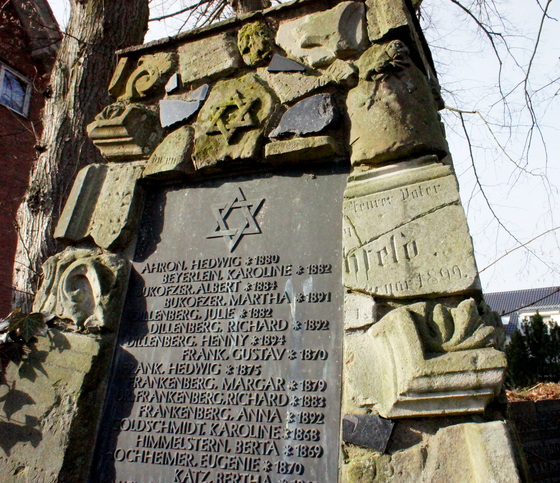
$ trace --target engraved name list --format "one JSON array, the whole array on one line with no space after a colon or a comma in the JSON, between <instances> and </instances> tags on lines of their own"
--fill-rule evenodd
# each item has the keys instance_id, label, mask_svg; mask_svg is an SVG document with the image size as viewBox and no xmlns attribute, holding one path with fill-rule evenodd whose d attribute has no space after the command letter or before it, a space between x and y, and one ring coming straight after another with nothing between
<instances>
[{"instance_id":1,"label":"engraved name list","mask_svg":"<svg viewBox=\"0 0 560 483\"><path fill-rule=\"evenodd\" d=\"M339 191L333 202L332 213L340 212L342 189L340 175L297 180L295 188L285 180L267 181L266 197L261 195L264 180L241 180L234 189L227 186L167 191L164 224L156 249L141 261L136 260L121 331L98 449L99 465L95 473L101 481L170 482L324 483L337 481L340 400L341 316L342 297L340 255L341 219L331 223L316 214L329 206L316 195L324 189ZM205 199L226 201L214 204L214 220L196 212L178 217L183 195L194 196L204 206ZM288 189L297 191L299 200L287 209L283 200ZM249 194L259 201L235 219L231 206L240 210L250 202ZM223 233L224 241L211 230L219 217L217 231ZM189 226L190 234L186 238L181 229ZM247 231L247 214L253 218ZM166 258L181 253L184 257Z\"/></svg>"}]
</instances>

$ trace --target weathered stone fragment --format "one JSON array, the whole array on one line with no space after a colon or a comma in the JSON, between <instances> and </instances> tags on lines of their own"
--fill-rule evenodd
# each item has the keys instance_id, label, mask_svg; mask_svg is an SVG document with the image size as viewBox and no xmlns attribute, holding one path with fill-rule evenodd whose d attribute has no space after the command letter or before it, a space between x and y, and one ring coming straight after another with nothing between
<instances>
[{"instance_id":1,"label":"weathered stone fragment","mask_svg":"<svg viewBox=\"0 0 560 483\"><path fill-rule=\"evenodd\" d=\"M268 72L306 72L306 67L294 61L283 56L275 53L268 67L267 68Z\"/></svg>"},{"instance_id":2,"label":"weathered stone fragment","mask_svg":"<svg viewBox=\"0 0 560 483\"><path fill-rule=\"evenodd\" d=\"M327 11L316 13L294 20L282 23L277 30L276 43L291 55L301 60L308 65L315 66L327 65L337 58L346 58L359 52L366 47L365 24L365 11L364 4L357 2L344 2Z\"/></svg>"},{"instance_id":3,"label":"weathered stone fragment","mask_svg":"<svg viewBox=\"0 0 560 483\"><path fill-rule=\"evenodd\" d=\"M194 167L190 155L190 151L193 145L194 129L189 126L183 126L169 134L156 149L148 161L143 174L144 177L155 178L165 178L174 177L183 173L190 173L194 172Z\"/></svg>"},{"instance_id":4,"label":"weathered stone fragment","mask_svg":"<svg viewBox=\"0 0 560 483\"><path fill-rule=\"evenodd\" d=\"M421 481L427 483L442 481L456 481L459 474L462 481L480 481L502 483L512 483L521 481L515 463L514 444L506 424L500 420L495 422L459 424L440 429L431 442Z\"/></svg>"},{"instance_id":5,"label":"weathered stone fragment","mask_svg":"<svg viewBox=\"0 0 560 483\"><path fill-rule=\"evenodd\" d=\"M347 62L340 60L335 60L332 64L319 75L307 75L297 72L285 73L281 72L277 73L271 73L265 68L258 69L257 74L270 85L277 95L282 103L289 103L304 98L310 93L331 84L344 84L351 81L356 73L354 66Z\"/></svg>"},{"instance_id":6,"label":"weathered stone fragment","mask_svg":"<svg viewBox=\"0 0 560 483\"><path fill-rule=\"evenodd\" d=\"M223 81L215 85L199 115L195 133L195 150L193 158L197 169L214 165L226 160L254 158L260 150L263 133L275 109L276 102L272 94L260 81L254 74L249 74L239 79Z\"/></svg>"},{"instance_id":7,"label":"weathered stone fragment","mask_svg":"<svg viewBox=\"0 0 560 483\"><path fill-rule=\"evenodd\" d=\"M319 94L303 100L302 100L287 110L282 117L278 126L269 135L270 138L279 137L291 133L299 136L307 134L319 133L331 124L335 120L336 114L335 107L332 96L328 94Z\"/></svg>"},{"instance_id":8,"label":"weathered stone fragment","mask_svg":"<svg viewBox=\"0 0 560 483\"><path fill-rule=\"evenodd\" d=\"M184 84L204 79L214 80L218 77L223 77L234 71L241 65L242 61L237 48L235 39L230 33L225 33L198 41L192 42L179 46L178 50L179 56L179 67L182 80Z\"/></svg>"},{"instance_id":9,"label":"weathered stone fragment","mask_svg":"<svg viewBox=\"0 0 560 483\"><path fill-rule=\"evenodd\" d=\"M264 64L272 56L273 35L269 28L262 22L258 21L243 26L238 33L238 48L246 65L253 67Z\"/></svg>"},{"instance_id":10,"label":"weathered stone fragment","mask_svg":"<svg viewBox=\"0 0 560 483\"><path fill-rule=\"evenodd\" d=\"M519 475L514 463L514 444L505 423L500 421L488 422L469 422L463 423L457 418L424 418L420 420L401 420L395 425L386 454L353 445L346 445L341 481L356 483L382 481L432 483L485 482L507 483L520 481ZM402 446L395 447L394 439L404 440Z\"/></svg>"},{"instance_id":11,"label":"weathered stone fragment","mask_svg":"<svg viewBox=\"0 0 560 483\"><path fill-rule=\"evenodd\" d=\"M43 266L43 281L34 301L33 311L44 313L49 318L55 317L71 321L77 329L97 330L102 328L113 331L117 331L128 274L128 261L119 255L105 253L100 250L73 249L69 248L47 260Z\"/></svg>"},{"instance_id":12,"label":"weathered stone fragment","mask_svg":"<svg viewBox=\"0 0 560 483\"><path fill-rule=\"evenodd\" d=\"M344 304L344 326L346 330L363 328L373 325L377 320L377 314L375 301L373 297L369 295L356 292L345 293Z\"/></svg>"},{"instance_id":13,"label":"weathered stone fragment","mask_svg":"<svg viewBox=\"0 0 560 483\"><path fill-rule=\"evenodd\" d=\"M344 249L345 267L343 271L343 281L348 288L386 297L411 297L425 295L446 295L480 290L472 243L461 204L456 179L450 167L434 163L418 161L395 166L379 169L350 178L343 207L344 219Z\"/></svg>"},{"instance_id":14,"label":"weathered stone fragment","mask_svg":"<svg viewBox=\"0 0 560 483\"><path fill-rule=\"evenodd\" d=\"M140 104L127 104L119 102L106 107L87 128L88 135L104 157L110 161L133 160L147 158L161 138L162 134L157 114Z\"/></svg>"},{"instance_id":15,"label":"weathered stone fragment","mask_svg":"<svg viewBox=\"0 0 560 483\"><path fill-rule=\"evenodd\" d=\"M118 62L112 77L109 84L108 90L109 94L115 98L117 98L124 92L128 78L130 75L136 64L131 58L127 57L121 57Z\"/></svg>"},{"instance_id":16,"label":"weathered stone fragment","mask_svg":"<svg viewBox=\"0 0 560 483\"><path fill-rule=\"evenodd\" d=\"M140 204L136 191L136 182L142 176L143 164L137 163L124 163L126 164L90 165L82 169L78 175L67 201L53 236L66 243L78 242L90 238L99 246L106 249L117 250L126 246L129 242L137 224L139 214Z\"/></svg>"},{"instance_id":17,"label":"weathered stone fragment","mask_svg":"<svg viewBox=\"0 0 560 483\"><path fill-rule=\"evenodd\" d=\"M169 79L166 85L165 86L165 90L167 94L170 94L177 90L181 87L181 81L180 76L178 73L174 73Z\"/></svg>"},{"instance_id":18,"label":"weathered stone fragment","mask_svg":"<svg viewBox=\"0 0 560 483\"><path fill-rule=\"evenodd\" d=\"M159 102L160 120L162 127L168 127L180 122L186 122L199 110L209 91L209 84L204 84L204 85L193 91L188 94L185 99L164 99Z\"/></svg>"},{"instance_id":19,"label":"weathered stone fragment","mask_svg":"<svg viewBox=\"0 0 560 483\"><path fill-rule=\"evenodd\" d=\"M347 336L346 355L348 385L346 398L351 401L348 407L367 408L374 406L381 416L391 418L482 412L489 401L499 393L505 374L506 361L503 353L493 348L501 338L503 329L493 325L494 319L484 319L479 315L474 300L464 300L456 309L446 307L441 304L423 302L393 310L368 330L369 341L363 335ZM446 342L434 345L434 339ZM468 318L461 317L463 313L468 313Z\"/></svg>"},{"instance_id":20,"label":"weathered stone fragment","mask_svg":"<svg viewBox=\"0 0 560 483\"><path fill-rule=\"evenodd\" d=\"M63 241L81 239L84 235L84 227L88 227L92 219L96 204L102 190L107 170L106 165L96 164L92 164L79 171L75 178L74 183L54 233L55 238L59 238Z\"/></svg>"},{"instance_id":21,"label":"weathered stone fragment","mask_svg":"<svg viewBox=\"0 0 560 483\"><path fill-rule=\"evenodd\" d=\"M186 99L188 101L197 101L201 102L205 100L207 97L210 87L208 84L204 84L198 88L193 91L189 92Z\"/></svg>"},{"instance_id":22,"label":"weathered stone fragment","mask_svg":"<svg viewBox=\"0 0 560 483\"><path fill-rule=\"evenodd\" d=\"M324 160L335 157L340 154L340 149L335 140L329 136L315 136L317 137L295 138L289 140L272 142L266 145L265 150L265 156L268 161L275 162L302 162L319 159Z\"/></svg>"},{"instance_id":23,"label":"weathered stone fragment","mask_svg":"<svg viewBox=\"0 0 560 483\"><path fill-rule=\"evenodd\" d=\"M156 92L164 87L173 71L176 69L177 57L175 53L167 52L159 52L154 54L144 55L138 61L137 66L130 76L127 83L125 92L121 97L128 99L140 99Z\"/></svg>"},{"instance_id":24,"label":"weathered stone fragment","mask_svg":"<svg viewBox=\"0 0 560 483\"><path fill-rule=\"evenodd\" d=\"M98 339L82 334L64 333L51 329L46 336L39 336L22 360L8 364L5 376L8 383L0 388L0 399L3 412L2 425L2 442L0 446L0 461L2 465L2 481L14 483L40 482L51 483L66 481L87 481L88 463L92 455L99 416L103 405L107 366L111 354ZM104 364L100 359L102 354L107 356Z\"/></svg>"},{"instance_id":25,"label":"weathered stone fragment","mask_svg":"<svg viewBox=\"0 0 560 483\"><path fill-rule=\"evenodd\" d=\"M177 123L188 121L200 108L200 102L196 101L168 100L161 100L159 102L160 122L162 127L169 127Z\"/></svg>"},{"instance_id":26,"label":"weathered stone fragment","mask_svg":"<svg viewBox=\"0 0 560 483\"><path fill-rule=\"evenodd\" d=\"M366 0L367 18L367 28L370 41L376 42L382 39L391 31L404 27L408 27L411 23L410 14L404 0Z\"/></svg>"},{"instance_id":27,"label":"weathered stone fragment","mask_svg":"<svg viewBox=\"0 0 560 483\"><path fill-rule=\"evenodd\" d=\"M347 106L351 124L350 141L352 148L351 160L353 164L376 164L392 160L401 160L413 156L428 154L435 154L442 158L447 152L447 145L435 102L425 75L408 59L408 51L402 42L394 41L387 44L373 46L359 59L360 79L359 85L348 93Z\"/></svg>"},{"instance_id":28,"label":"weathered stone fragment","mask_svg":"<svg viewBox=\"0 0 560 483\"><path fill-rule=\"evenodd\" d=\"M413 13L409 10L405 0L366 0L369 40L375 44L384 39L409 37L412 41L411 49L415 53L414 57L420 62L419 66L427 73L429 84L438 109L443 109L445 105L441 95L441 90L432 61L427 51L427 45L421 33L416 26L413 17ZM412 3L413 8L417 10L421 1Z\"/></svg>"},{"instance_id":29,"label":"weathered stone fragment","mask_svg":"<svg viewBox=\"0 0 560 483\"><path fill-rule=\"evenodd\" d=\"M379 452L383 453L387 446L394 424L391 420L384 419L375 414L369 414L367 415L345 415L342 422L342 441L348 443L372 449Z\"/></svg>"}]
</instances>

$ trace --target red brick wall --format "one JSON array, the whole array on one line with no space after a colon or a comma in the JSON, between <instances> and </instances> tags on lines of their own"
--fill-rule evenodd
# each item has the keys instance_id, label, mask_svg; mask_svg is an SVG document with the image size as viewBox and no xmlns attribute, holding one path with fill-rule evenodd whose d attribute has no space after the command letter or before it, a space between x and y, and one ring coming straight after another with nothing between
<instances>
[{"instance_id":1,"label":"red brick wall","mask_svg":"<svg viewBox=\"0 0 560 483\"><path fill-rule=\"evenodd\" d=\"M37 154L34 147L40 133L40 116L44 101L42 93L46 86L48 78L42 63L30 56L31 49L27 35L9 3L0 14L0 61L26 77L32 82L32 94L28 118L25 118L0 104L0 225L1 229L0 242L0 317L8 314L11 304L11 278L17 235L15 224L15 213L26 189L30 167Z\"/></svg>"}]
</instances>

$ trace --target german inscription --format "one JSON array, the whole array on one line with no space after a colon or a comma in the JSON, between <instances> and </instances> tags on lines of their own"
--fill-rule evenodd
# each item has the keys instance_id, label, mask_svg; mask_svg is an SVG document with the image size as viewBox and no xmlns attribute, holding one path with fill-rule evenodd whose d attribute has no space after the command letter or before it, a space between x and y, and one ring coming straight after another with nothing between
<instances>
[{"instance_id":1,"label":"german inscription","mask_svg":"<svg viewBox=\"0 0 560 483\"><path fill-rule=\"evenodd\" d=\"M297 173L270 178L238 179L226 184L218 183L168 189L152 196L147 205L114 364L113 375L98 443L94 481L210 483L328 483L337 481L339 433L342 318L341 251L341 206L346 174L329 172L316 175Z\"/></svg>"},{"instance_id":2,"label":"german inscription","mask_svg":"<svg viewBox=\"0 0 560 483\"><path fill-rule=\"evenodd\" d=\"M344 203L344 283L348 288L365 289L370 293L386 297L412 297L430 294L460 293L478 287L478 277L471 244L463 240L470 240L465 214L460 204L458 185L448 166L428 165L409 171L397 172L368 182L356 183L357 187L349 185L349 194Z\"/></svg>"}]
</instances>

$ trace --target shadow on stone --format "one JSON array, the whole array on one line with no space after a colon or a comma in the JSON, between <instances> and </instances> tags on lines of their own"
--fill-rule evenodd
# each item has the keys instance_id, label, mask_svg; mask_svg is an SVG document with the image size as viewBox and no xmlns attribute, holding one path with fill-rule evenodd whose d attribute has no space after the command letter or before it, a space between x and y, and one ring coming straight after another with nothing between
<instances>
[{"instance_id":1,"label":"shadow on stone","mask_svg":"<svg viewBox=\"0 0 560 483\"><path fill-rule=\"evenodd\" d=\"M16 444L21 442L23 443L28 442L35 448L38 446L42 439L41 431L35 428L40 424L38 419L26 416L25 422L23 424L19 424L11 422L1 421L0 426L0 447L6 456L10 456L11 450Z\"/></svg>"}]
</instances>

